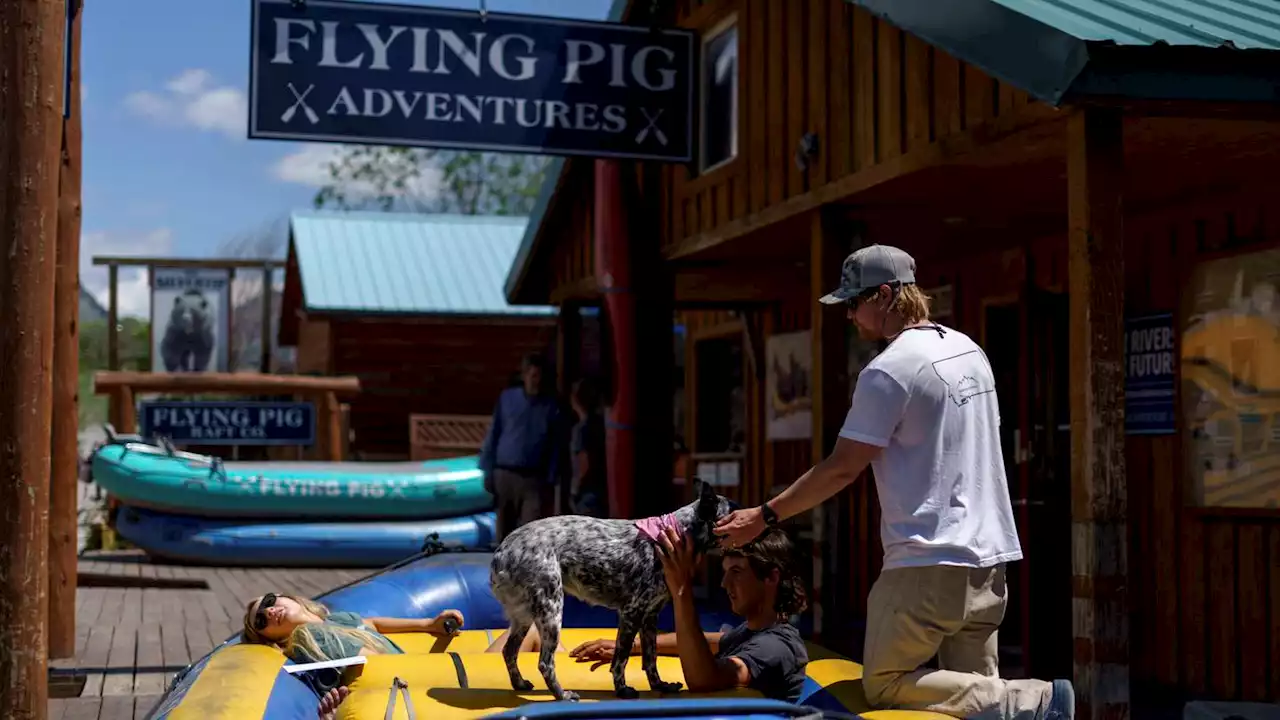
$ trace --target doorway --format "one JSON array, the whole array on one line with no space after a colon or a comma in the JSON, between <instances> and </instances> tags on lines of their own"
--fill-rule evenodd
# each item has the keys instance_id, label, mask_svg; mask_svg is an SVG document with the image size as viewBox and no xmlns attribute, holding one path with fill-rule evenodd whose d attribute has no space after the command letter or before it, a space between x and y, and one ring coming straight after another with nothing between
<instances>
[{"instance_id":1,"label":"doorway","mask_svg":"<svg viewBox=\"0 0 1280 720\"><path fill-rule=\"evenodd\" d=\"M983 346L991 363L998 391L1001 422L1000 435L1008 484L1024 559L1009 565L1007 579L1011 601L999 633L1002 676L1011 677L1069 677L1072 667L1071 618L1069 374L1067 295L1032 288L1017 297L984 305Z\"/></svg>"}]
</instances>

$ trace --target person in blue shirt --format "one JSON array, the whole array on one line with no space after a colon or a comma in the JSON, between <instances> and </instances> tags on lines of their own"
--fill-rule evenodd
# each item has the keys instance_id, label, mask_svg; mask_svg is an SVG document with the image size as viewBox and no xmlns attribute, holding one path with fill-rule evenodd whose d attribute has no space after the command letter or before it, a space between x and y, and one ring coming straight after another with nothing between
<instances>
[{"instance_id":1,"label":"person in blue shirt","mask_svg":"<svg viewBox=\"0 0 1280 720\"><path fill-rule=\"evenodd\" d=\"M517 527L552 513L555 486L559 483L564 449L563 414L555 398L542 392L544 361L539 354L529 354L522 361L521 385L505 389L498 398L490 426L480 452L480 467L485 475L485 487L497 499L496 541L500 542Z\"/></svg>"}]
</instances>

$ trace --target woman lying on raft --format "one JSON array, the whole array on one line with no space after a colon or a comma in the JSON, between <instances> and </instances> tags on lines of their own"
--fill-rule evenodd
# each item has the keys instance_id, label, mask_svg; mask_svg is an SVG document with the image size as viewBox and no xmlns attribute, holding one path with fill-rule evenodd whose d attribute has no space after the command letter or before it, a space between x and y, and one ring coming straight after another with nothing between
<instances>
[{"instance_id":1,"label":"woman lying on raft","mask_svg":"<svg viewBox=\"0 0 1280 720\"><path fill-rule=\"evenodd\" d=\"M276 647L296 663L300 664L340 659L357 655L402 654L402 650L387 634L422 632L445 638L451 633L446 621L452 620L460 630L465 622L459 610L445 610L433 618L362 618L353 612L332 612L324 605L308 599L286 594L267 593L248 602L243 620L242 642ZM306 673L308 683L321 695L320 718L328 717L347 695L346 672L332 670L325 672ZM530 632L521 647L524 653L538 649L537 632ZM500 653L506 637L505 631L486 651Z\"/></svg>"}]
</instances>

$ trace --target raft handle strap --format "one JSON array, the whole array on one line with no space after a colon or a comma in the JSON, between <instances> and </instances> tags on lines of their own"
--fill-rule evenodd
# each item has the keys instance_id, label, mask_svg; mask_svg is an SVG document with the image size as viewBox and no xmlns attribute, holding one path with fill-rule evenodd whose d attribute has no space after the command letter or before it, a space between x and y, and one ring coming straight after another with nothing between
<instances>
[{"instance_id":1,"label":"raft handle strap","mask_svg":"<svg viewBox=\"0 0 1280 720\"><path fill-rule=\"evenodd\" d=\"M390 688L387 707L385 711L384 720L392 720L395 714L395 709L397 701L397 692L403 695L404 702L409 720L416 720L416 712L408 689L408 685L400 677L394 677Z\"/></svg>"}]
</instances>

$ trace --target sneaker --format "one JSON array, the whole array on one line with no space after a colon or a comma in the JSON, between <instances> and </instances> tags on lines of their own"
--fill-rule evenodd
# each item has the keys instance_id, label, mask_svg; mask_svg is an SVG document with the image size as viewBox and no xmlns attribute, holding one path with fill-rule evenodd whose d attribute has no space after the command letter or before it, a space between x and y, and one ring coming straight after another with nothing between
<instances>
[{"instance_id":1,"label":"sneaker","mask_svg":"<svg viewBox=\"0 0 1280 720\"><path fill-rule=\"evenodd\" d=\"M1071 681L1063 679L1053 680L1051 696L1044 716L1045 720L1074 720L1075 714L1075 693Z\"/></svg>"}]
</instances>

